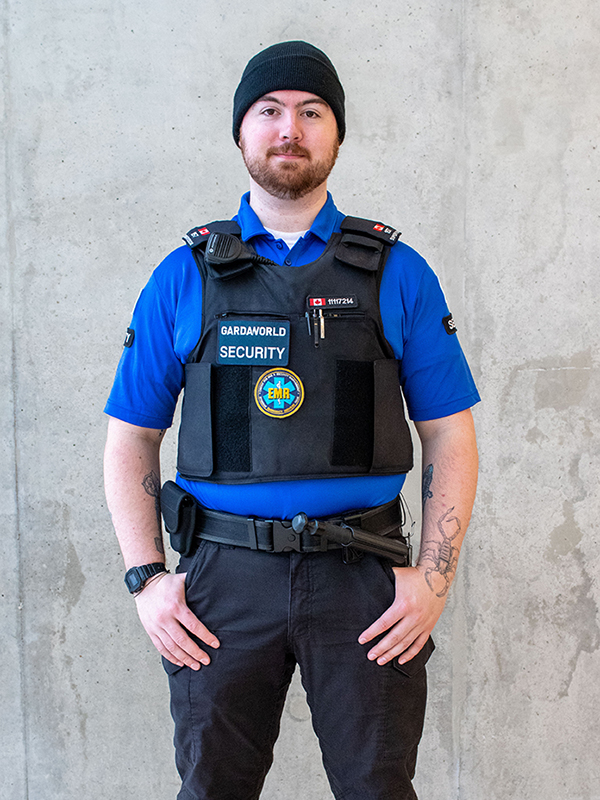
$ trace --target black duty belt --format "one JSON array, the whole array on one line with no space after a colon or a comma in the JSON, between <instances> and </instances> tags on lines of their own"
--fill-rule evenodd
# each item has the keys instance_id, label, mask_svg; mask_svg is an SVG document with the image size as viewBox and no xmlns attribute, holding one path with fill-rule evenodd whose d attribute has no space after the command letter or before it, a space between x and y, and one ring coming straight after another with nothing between
<instances>
[{"instance_id":1,"label":"black duty belt","mask_svg":"<svg viewBox=\"0 0 600 800\"><path fill-rule=\"evenodd\" d=\"M297 532L293 529L291 520L279 520L248 517L207 509L199 505L192 496L172 481L166 481L161 492L161 507L166 529L170 534L172 547L181 554L188 555L193 551L195 539L199 538L214 542L273 553L293 551L307 553L338 549L344 545L329 540L323 536L316 536L305 529ZM324 521L333 525L346 526L359 529L382 537L401 538L402 514L399 497L377 508L354 511Z\"/></svg>"}]
</instances>

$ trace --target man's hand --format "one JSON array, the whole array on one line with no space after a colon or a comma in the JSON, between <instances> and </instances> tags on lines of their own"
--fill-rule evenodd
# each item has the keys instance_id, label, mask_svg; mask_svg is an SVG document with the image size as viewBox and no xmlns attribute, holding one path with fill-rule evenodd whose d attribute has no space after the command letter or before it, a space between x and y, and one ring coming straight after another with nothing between
<instances>
[{"instance_id":1,"label":"man's hand","mask_svg":"<svg viewBox=\"0 0 600 800\"><path fill-rule=\"evenodd\" d=\"M400 656L399 661L402 665L417 655L428 639L444 608L446 597L440 597L431 590L425 578L425 568L408 567L394 569L396 580L396 594L394 602L372 625L361 634L358 641L361 645L388 631L386 635L368 652L367 657L381 665L385 664L395 657Z\"/></svg>"},{"instance_id":2,"label":"man's hand","mask_svg":"<svg viewBox=\"0 0 600 800\"><path fill-rule=\"evenodd\" d=\"M138 613L144 627L158 651L168 660L178 666L187 666L199 671L201 665L207 665L211 662L209 655L201 649L189 635L191 633L212 648L217 648L221 645L218 640L200 621L188 607L185 601L185 572L173 575L166 574L158 580L150 582L136 598Z\"/></svg>"}]
</instances>

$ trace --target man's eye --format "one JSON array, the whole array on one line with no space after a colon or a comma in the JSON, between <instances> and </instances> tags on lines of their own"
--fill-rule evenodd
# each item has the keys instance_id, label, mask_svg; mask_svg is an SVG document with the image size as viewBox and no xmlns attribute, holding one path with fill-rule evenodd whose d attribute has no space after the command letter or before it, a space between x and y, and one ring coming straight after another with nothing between
<instances>
[{"instance_id":1,"label":"man's eye","mask_svg":"<svg viewBox=\"0 0 600 800\"><path fill-rule=\"evenodd\" d=\"M319 113L313 110L309 109L305 111L305 115L310 118L319 118Z\"/></svg>"},{"instance_id":2,"label":"man's eye","mask_svg":"<svg viewBox=\"0 0 600 800\"><path fill-rule=\"evenodd\" d=\"M261 111L261 114L268 116L272 116L276 114L276 109L272 108L266 108Z\"/></svg>"}]
</instances>

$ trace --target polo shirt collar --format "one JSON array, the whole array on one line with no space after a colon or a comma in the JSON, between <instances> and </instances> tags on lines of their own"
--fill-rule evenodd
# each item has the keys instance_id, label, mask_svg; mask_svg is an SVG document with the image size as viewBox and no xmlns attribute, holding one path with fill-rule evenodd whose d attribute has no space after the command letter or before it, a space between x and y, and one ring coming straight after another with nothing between
<instances>
[{"instance_id":1,"label":"polo shirt collar","mask_svg":"<svg viewBox=\"0 0 600 800\"><path fill-rule=\"evenodd\" d=\"M326 201L311 226L310 233L326 244L334 231L339 230L339 226L343 216L337 209L330 193L328 191ZM234 219L240 225L243 241L247 241L256 236L270 236L249 203L250 191L242 196L238 212Z\"/></svg>"}]
</instances>

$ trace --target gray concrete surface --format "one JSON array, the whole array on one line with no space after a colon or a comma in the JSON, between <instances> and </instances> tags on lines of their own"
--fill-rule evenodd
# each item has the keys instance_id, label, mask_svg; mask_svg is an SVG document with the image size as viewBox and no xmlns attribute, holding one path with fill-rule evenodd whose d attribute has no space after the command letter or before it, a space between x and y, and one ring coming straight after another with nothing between
<instances>
[{"instance_id":1,"label":"gray concrete surface","mask_svg":"<svg viewBox=\"0 0 600 800\"><path fill-rule=\"evenodd\" d=\"M1 308L2 439L0 625L2 640L0 796L5 800L105 800L116 797L175 798L177 788L165 678L122 585L122 566L102 494L103 408L135 297L155 265L192 225L233 213L247 181L229 132L232 93L248 56L276 41L302 37L327 50L340 71L348 96L348 133L331 187L343 211L390 220L439 272L485 401L475 411L483 458L479 496L459 575L437 632L438 650L431 664L430 704L416 779L420 800L599 800L598 475L599 471L598 160L600 12L594 0L483 0L357 3L352 0L310 0L292 5L240 2L5 0L2 10L3 195ZM262 795L268 800L330 798L301 687L292 686L274 766ZM166 444L165 473L173 468L173 435ZM418 478L407 490L417 508Z\"/></svg>"}]
</instances>

